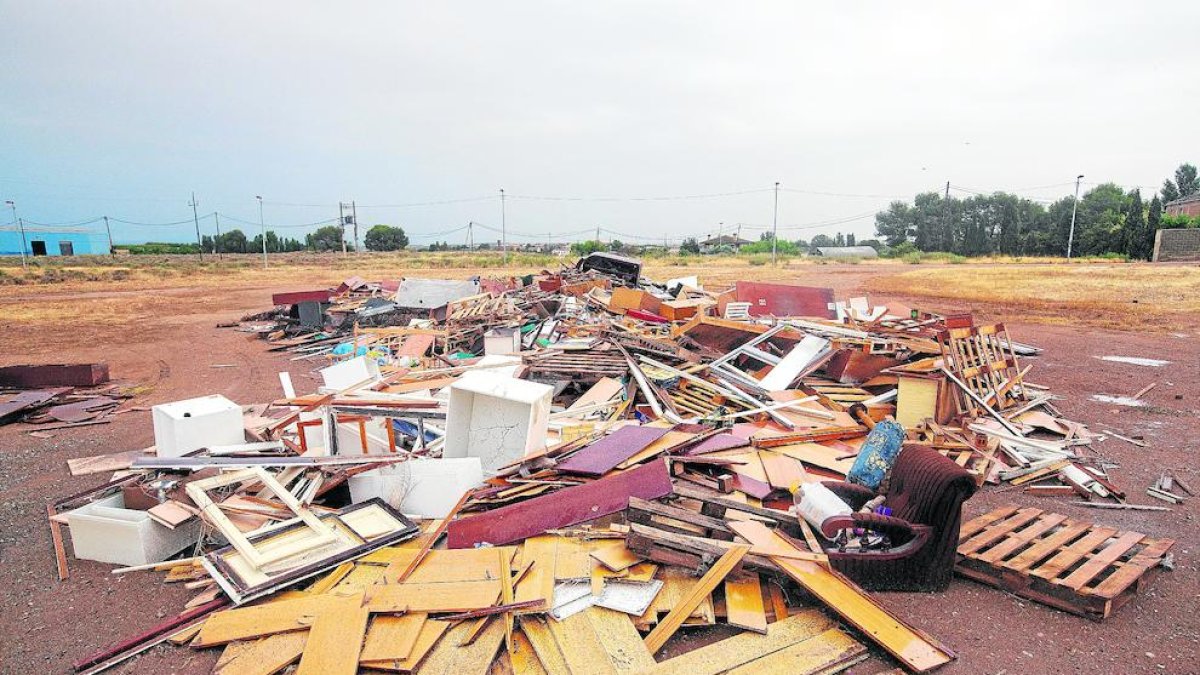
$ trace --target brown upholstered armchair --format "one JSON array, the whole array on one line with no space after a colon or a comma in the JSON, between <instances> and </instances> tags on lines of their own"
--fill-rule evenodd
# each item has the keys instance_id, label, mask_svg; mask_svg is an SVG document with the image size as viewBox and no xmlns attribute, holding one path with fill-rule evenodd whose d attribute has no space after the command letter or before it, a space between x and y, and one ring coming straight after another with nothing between
<instances>
[{"instance_id":1,"label":"brown upholstered armchair","mask_svg":"<svg viewBox=\"0 0 1200 675\"><path fill-rule=\"evenodd\" d=\"M882 550L840 551L835 547L826 550L832 566L865 588L875 590L932 591L945 590L951 579L961 521L961 506L977 488L969 472L927 446L906 446L899 454L887 481L884 505L892 509L892 516L860 513L830 517L822 523L821 532L831 540L842 529L857 527L869 529L887 535L892 547ZM856 511L877 494L863 486L835 481L823 483Z\"/></svg>"}]
</instances>

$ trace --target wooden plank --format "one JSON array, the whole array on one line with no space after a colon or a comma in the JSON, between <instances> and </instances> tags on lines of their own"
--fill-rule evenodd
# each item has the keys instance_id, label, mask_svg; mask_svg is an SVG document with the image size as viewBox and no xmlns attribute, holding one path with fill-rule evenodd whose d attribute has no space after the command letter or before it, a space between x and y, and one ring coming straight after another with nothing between
<instances>
[{"instance_id":1,"label":"wooden plank","mask_svg":"<svg viewBox=\"0 0 1200 675\"><path fill-rule=\"evenodd\" d=\"M652 654L658 652L691 613L739 563L750 550L750 546L742 545L734 545L718 560L700 580L696 582L679 604L665 617L645 639L646 648Z\"/></svg>"},{"instance_id":2,"label":"wooden plank","mask_svg":"<svg viewBox=\"0 0 1200 675\"><path fill-rule=\"evenodd\" d=\"M371 612L460 612L487 607L496 603L501 594L501 581L497 579L490 581L474 581L431 584L416 584L412 583L376 585L367 589L366 598L367 606Z\"/></svg>"},{"instance_id":3,"label":"wooden plank","mask_svg":"<svg viewBox=\"0 0 1200 675\"><path fill-rule=\"evenodd\" d=\"M925 672L949 663L954 657L948 649L936 643L877 604L860 589L847 580L816 563L777 557L771 558L781 570L914 672ZM731 527L741 536L753 543L768 546L791 545L760 522L730 522Z\"/></svg>"},{"instance_id":4,"label":"wooden plank","mask_svg":"<svg viewBox=\"0 0 1200 675\"><path fill-rule=\"evenodd\" d=\"M668 433L668 428L644 426L625 426L584 448L557 465L556 469L561 472L593 476L602 476L620 464L641 451Z\"/></svg>"},{"instance_id":5,"label":"wooden plank","mask_svg":"<svg viewBox=\"0 0 1200 675\"><path fill-rule=\"evenodd\" d=\"M1017 556L1002 563L1003 567L1018 572L1024 572L1081 535L1092 527L1092 523L1084 522L1074 522L1069 520L1064 522L1062 528L1034 544Z\"/></svg>"},{"instance_id":6,"label":"wooden plank","mask_svg":"<svg viewBox=\"0 0 1200 675\"><path fill-rule=\"evenodd\" d=\"M1056 578L1066 569L1082 558L1091 553L1094 549L1117 533L1117 529L1104 527L1097 527L1090 532L1067 547L1062 549L1049 560L1029 571L1032 576L1048 580L1052 580Z\"/></svg>"},{"instance_id":7,"label":"wooden plank","mask_svg":"<svg viewBox=\"0 0 1200 675\"><path fill-rule=\"evenodd\" d=\"M647 651L640 635L636 629L630 616L624 613L606 608L594 606L582 613L590 622L593 630L613 667L618 673L639 672L652 668L656 665L652 655Z\"/></svg>"},{"instance_id":8,"label":"wooden plank","mask_svg":"<svg viewBox=\"0 0 1200 675\"><path fill-rule=\"evenodd\" d=\"M363 593L359 592L339 598L325 607L318 615L311 629L295 675L353 675L357 673L359 656L363 643L369 617L367 609L363 605Z\"/></svg>"},{"instance_id":9,"label":"wooden plank","mask_svg":"<svg viewBox=\"0 0 1200 675\"><path fill-rule=\"evenodd\" d=\"M563 620L549 622L549 629L560 651L563 655L570 672L574 673L601 674L613 674L617 672L597 634L586 612L579 612Z\"/></svg>"},{"instance_id":10,"label":"wooden plank","mask_svg":"<svg viewBox=\"0 0 1200 675\"><path fill-rule=\"evenodd\" d=\"M523 602L539 599L545 601L543 607L551 607L553 598L553 589L555 581L555 564L559 537L555 535L542 535L525 540L521 547L521 563L522 567L531 566L523 579L518 581L515 590L514 601ZM518 615L529 612L517 611Z\"/></svg>"},{"instance_id":11,"label":"wooden plank","mask_svg":"<svg viewBox=\"0 0 1200 675\"><path fill-rule=\"evenodd\" d=\"M814 675L838 672L866 658L866 647L838 629L832 628L813 637L762 657L738 667L728 670L725 675Z\"/></svg>"},{"instance_id":12,"label":"wooden plank","mask_svg":"<svg viewBox=\"0 0 1200 675\"><path fill-rule=\"evenodd\" d=\"M464 645L464 639L472 627L471 622L463 622L448 631L415 671L423 675L486 675L492 662L504 639L504 624L499 621L489 621L482 633L473 641Z\"/></svg>"},{"instance_id":13,"label":"wooden plank","mask_svg":"<svg viewBox=\"0 0 1200 675\"><path fill-rule=\"evenodd\" d=\"M731 625L766 634L767 623L760 578L756 575L744 575L740 577L727 579L724 586L727 616L727 622Z\"/></svg>"},{"instance_id":14,"label":"wooden plank","mask_svg":"<svg viewBox=\"0 0 1200 675\"><path fill-rule=\"evenodd\" d=\"M48 521L51 532L52 547L54 551L56 564L56 569L59 581L65 581L69 575L69 571L62 534L62 524L56 519L57 513L54 504L46 504Z\"/></svg>"},{"instance_id":15,"label":"wooden plank","mask_svg":"<svg viewBox=\"0 0 1200 675\"><path fill-rule=\"evenodd\" d=\"M109 473L130 468L134 459L140 457L144 454L144 450L132 450L117 453L69 459L67 461L69 471L72 476L78 476L102 473Z\"/></svg>"},{"instance_id":16,"label":"wooden plank","mask_svg":"<svg viewBox=\"0 0 1200 675\"><path fill-rule=\"evenodd\" d=\"M547 621L539 616L530 616L521 618L521 632L525 635L532 646L543 669L550 675L572 675L572 671L567 664L566 659L550 631Z\"/></svg>"},{"instance_id":17,"label":"wooden plank","mask_svg":"<svg viewBox=\"0 0 1200 675\"><path fill-rule=\"evenodd\" d=\"M959 543L965 541L996 521L1006 518L1016 512L1018 507L1014 506L1005 506L988 513L975 518L967 522L962 524L959 537Z\"/></svg>"},{"instance_id":18,"label":"wooden plank","mask_svg":"<svg viewBox=\"0 0 1200 675\"><path fill-rule=\"evenodd\" d=\"M397 661L406 658L411 652L427 620L427 613L410 613L401 615L379 615L374 617L367 631L363 647L359 657L359 662L382 661Z\"/></svg>"},{"instance_id":19,"label":"wooden plank","mask_svg":"<svg viewBox=\"0 0 1200 675\"><path fill-rule=\"evenodd\" d=\"M722 673L814 637L836 627L836 623L818 610L810 609L770 625L766 635L747 632L707 645L661 662L650 672L656 675L702 675Z\"/></svg>"},{"instance_id":20,"label":"wooden plank","mask_svg":"<svg viewBox=\"0 0 1200 675\"><path fill-rule=\"evenodd\" d=\"M1075 590L1079 590L1089 583L1094 577L1103 571L1146 537L1143 533L1136 532L1124 532L1116 540L1109 543L1100 551L1094 554L1078 568L1065 578L1054 582Z\"/></svg>"},{"instance_id":21,"label":"wooden plank","mask_svg":"<svg viewBox=\"0 0 1200 675\"><path fill-rule=\"evenodd\" d=\"M1043 513L1040 509L1032 508L1024 508L1018 510L1015 514L999 522L987 527L981 532L959 544L958 552L965 555L973 553L1002 539L1010 532L1030 522Z\"/></svg>"},{"instance_id":22,"label":"wooden plank","mask_svg":"<svg viewBox=\"0 0 1200 675\"><path fill-rule=\"evenodd\" d=\"M658 622L658 615L668 613L682 600L694 583L695 579L688 570L673 566L664 566L657 573L657 578L663 582L663 586L643 615L634 622L640 630L650 630L650 626ZM715 612L711 597L707 597L691 614L691 619L684 625L711 625L715 623Z\"/></svg>"},{"instance_id":23,"label":"wooden plank","mask_svg":"<svg viewBox=\"0 0 1200 675\"><path fill-rule=\"evenodd\" d=\"M1104 580L1090 592L1094 595L1105 598L1115 598L1142 577L1146 572L1159 564L1166 553L1174 544L1174 540L1166 539L1143 541L1146 546L1119 569Z\"/></svg>"},{"instance_id":24,"label":"wooden plank","mask_svg":"<svg viewBox=\"0 0 1200 675\"><path fill-rule=\"evenodd\" d=\"M510 568L517 551L514 546L473 549L445 550L430 550L422 558L420 549L405 549L397 551L384 576L386 583L399 583L398 574L417 558L421 558L404 583L436 583L491 580L500 578L502 569ZM497 560L497 551L501 551L506 561L503 565Z\"/></svg>"},{"instance_id":25,"label":"wooden plank","mask_svg":"<svg viewBox=\"0 0 1200 675\"><path fill-rule=\"evenodd\" d=\"M512 671L515 675L547 675L548 671L544 668L531 643L523 630L518 630L514 635L514 640L517 648L509 654Z\"/></svg>"},{"instance_id":26,"label":"wooden plank","mask_svg":"<svg viewBox=\"0 0 1200 675\"><path fill-rule=\"evenodd\" d=\"M982 554L976 556L979 560L990 563L998 563L1036 538L1056 527L1066 520L1066 516L1060 514L1044 513L1036 521L1018 532L1010 533L1007 538Z\"/></svg>"},{"instance_id":27,"label":"wooden plank","mask_svg":"<svg viewBox=\"0 0 1200 675\"><path fill-rule=\"evenodd\" d=\"M430 619L424 623L411 650L406 658L398 660L365 661L360 658L360 666L405 672L414 671L450 627L450 623Z\"/></svg>"},{"instance_id":28,"label":"wooden plank","mask_svg":"<svg viewBox=\"0 0 1200 675\"><path fill-rule=\"evenodd\" d=\"M272 675L282 670L299 659L304 650L308 637L308 630L273 635L256 640L231 643L225 649L213 669L214 675Z\"/></svg>"},{"instance_id":29,"label":"wooden plank","mask_svg":"<svg viewBox=\"0 0 1200 675\"><path fill-rule=\"evenodd\" d=\"M757 453L766 475L767 481L772 487L779 489L790 490L796 485L808 481L808 476L800 462L791 457L764 450Z\"/></svg>"},{"instance_id":30,"label":"wooden plank","mask_svg":"<svg viewBox=\"0 0 1200 675\"><path fill-rule=\"evenodd\" d=\"M501 595L501 604L508 605L514 603L514 593L511 564L515 548L508 550L502 547L494 550L494 555L498 555L498 565L500 569ZM510 654L516 646L513 640L514 617L512 611L507 611L502 614L507 650Z\"/></svg>"},{"instance_id":31,"label":"wooden plank","mask_svg":"<svg viewBox=\"0 0 1200 675\"><path fill-rule=\"evenodd\" d=\"M209 616L193 644L197 647L213 646L237 640L244 640L277 633L308 629L318 614L322 612L332 603L336 603L338 599L325 595L277 601L257 606L225 610Z\"/></svg>"}]
</instances>

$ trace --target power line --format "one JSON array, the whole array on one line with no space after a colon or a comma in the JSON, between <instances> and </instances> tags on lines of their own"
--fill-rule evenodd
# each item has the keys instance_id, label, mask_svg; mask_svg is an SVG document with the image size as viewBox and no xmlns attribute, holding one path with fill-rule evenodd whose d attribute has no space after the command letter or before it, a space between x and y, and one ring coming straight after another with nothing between
<instances>
[{"instance_id":1,"label":"power line","mask_svg":"<svg viewBox=\"0 0 1200 675\"><path fill-rule=\"evenodd\" d=\"M515 199L538 201L608 202L668 201L711 199L767 192L774 188L760 188L755 189L714 193L681 195L659 196L619 197L549 196L521 195L507 195L508 198Z\"/></svg>"}]
</instances>

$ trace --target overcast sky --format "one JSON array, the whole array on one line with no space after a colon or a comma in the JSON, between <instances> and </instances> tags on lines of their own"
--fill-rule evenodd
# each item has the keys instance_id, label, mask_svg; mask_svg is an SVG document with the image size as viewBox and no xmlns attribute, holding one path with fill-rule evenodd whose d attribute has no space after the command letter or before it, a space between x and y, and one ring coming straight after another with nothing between
<instances>
[{"instance_id":1,"label":"overcast sky","mask_svg":"<svg viewBox=\"0 0 1200 675\"><path fill-rule=\"evenodd\" d=\"M813 3L719 2L69 2L0 0L0 198L16 200L20 217L43 223L73 222L103 215L152 224L190 219L190 191L196 191L200 210L258 223L256 195L263 195L269 228L336 218L338 199L358 201L360 224L401 224L418 244L472 221L500 227L499 188L507 190L507 226L514 242L604 228L624 240L705 235L741 222L751 239L772 222L772 183L781 181L779 223L788 239L842 231L872 234L872 213L892 199L953 184L978 191L1011 190L1045 200L1070 192L1075 175L1155 190L1181 161L1200 161L1200 65L1193 28L1200 23L1200 2ZM117 241L185 238L193 228L117 225ZM466 199L473 201L405 207L383 206ZM724 194L698 199L637 199ZM461 230L438 238L462 241Z\"/></svg>"}]
</instances>

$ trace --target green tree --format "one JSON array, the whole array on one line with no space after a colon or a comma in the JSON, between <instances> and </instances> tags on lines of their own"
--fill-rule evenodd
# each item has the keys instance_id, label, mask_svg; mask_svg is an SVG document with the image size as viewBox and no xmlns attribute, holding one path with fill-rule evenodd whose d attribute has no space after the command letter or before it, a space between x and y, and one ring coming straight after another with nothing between
<instances>
[{"instance_id":1,"label":"green tree","mask_svg":"<svg viewBox=\"0 0 1200 675\"><path fill-rule=\"evenodd\" d=\"M584 240L586 241L572 243L570 249L573 255L582 256L588 255L595 252L600 252L605 250L605 246L603 242L599 240Z\"/></svg>"},{"instance_id":2,"label":"green tree","mask_svg":"<svg viewBox=\"0 0 1200 675\"><path fill-rule=\"evenodd\" d=\"M223 233L218 237L216 243L220 251L231 253L245 253L247 249L247 236L239 229L234 229Z\"/></svg>"},{"instance_id":3,"label":"green tree","mask_svg":"<svg viewBox=\"0 0 1200 675\"><path fill-rule=\"evenodd\" d=\"M681 242L680 249L681 254L700 254L700 247L696 237L688 237Z\"/></svg>"},{"instance_id":4,"label":"green tree","mask_svg":"<svg viewBox=\"0 0 1200 675\"><path fill-rule=\"evenodd\" d=\"M818 234L812 238L810 244L812 248L823 247L828 247L835 246L836 244L835 240L827 235L823 234Z\"/></svg>"},{"instance_id":5,"label":"green tree","mask_svg":"<svg viewBox=\"0 0 1200 675\"><path fill-rule=\"evenodd\" d=\"M1124 252L1130 259L1150 260L1153 247L1154 230L1149 229L1145 206L1138 189L1130 192L1130 200L1126 210L1123 226Z\"/></svg>"},{"instance_id":6,"label":"green tree","mask_svg":"<svg viewBox=\"0 0 1200 675\"><path fill-rule=\"evenodd\" d=\"M365 235L364 242L366 249L373 251L393 251L402 250L408 245L409 241L403 229L382 224L377 224L370 228Z\"/></svg>"},{"instance_id":7,"label":"green tree","mask_svg":"<svg viewBox=\"0 0 1200 675\"><path fill-rule=\"evenodd\" d=\"M1165 204L1184 197L1200 192L1200 178L1197 173L1197 167L1191 164L1183 163L1175 171L1173 180L1169 179L1165 180L1161 192L1162 200Z\"/></svg>"},{"instance_id":8,"label":"green tree","mask_svg":"<svg viewBox=\"0 0 1200 675\"><path fill-rule=\"evenodd\" d=\"M1104 183L1090 190L1080 201L1076 226L1076 251L1078 255L1102 255L1106 253L1123 251L1123 241L1122 232L1124 219L1131 197L1119 186L1113 183Z\"/></svg>"},{"instance_id":9,"label":"green tree","mask_svg":"<svg viewBox=\"0 0 1200 675\"><path fill-rule=\"evenodd\" d=\"M875 219L876 235L882 238L888 246L896 246L904 242L911 241L916 235L914 214L907 203L900 201L892 201L886 210L876 214ZM824 235L817 235L811 243L812 247L833 245L831 244L817 244L817 237L829 238Z\"/></svg>"},{"instance_id":10,"label":"green tree","mask_svg":"<svg viewBox=\"0 0 1200 675\"><path fill-rule=\"evenodd\" d=\"M320 228L306 237L309 242L309 247L317 251L341 250L343 244L342 231L341 227L333 225L329 225Z\"/></svg>"}]
</instances>

